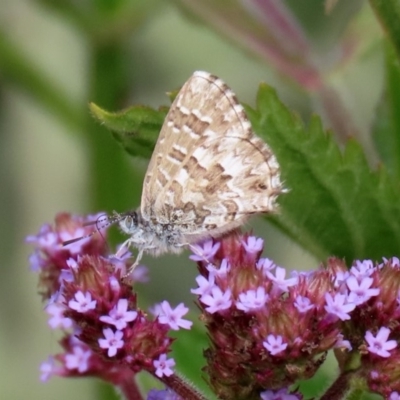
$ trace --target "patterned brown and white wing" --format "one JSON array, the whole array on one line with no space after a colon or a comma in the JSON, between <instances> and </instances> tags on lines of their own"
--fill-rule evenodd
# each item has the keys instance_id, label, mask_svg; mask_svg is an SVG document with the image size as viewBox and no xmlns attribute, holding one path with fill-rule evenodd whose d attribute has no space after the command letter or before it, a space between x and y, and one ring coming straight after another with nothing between
<instances>
[{"instance_id":1,"label":"patterned brown and white wing","mask_svg":"<svg viewBox=\"0 0 400 400\"><path fill-rule=\"evenodd\" d=\"M143 217L161 224L171 223L182 226L182 233L201 237L207 234L221 233L239 225L250 215L256 213L274 212L276 208L275 201L282 189L277 160L268 146L252 132L251 126L242 107L238 102L234 94L219 78L204 72L195 72L184 85L174 101L164 123L150 162L144 182L141 207Z\"/></svg>"}]
</instances>

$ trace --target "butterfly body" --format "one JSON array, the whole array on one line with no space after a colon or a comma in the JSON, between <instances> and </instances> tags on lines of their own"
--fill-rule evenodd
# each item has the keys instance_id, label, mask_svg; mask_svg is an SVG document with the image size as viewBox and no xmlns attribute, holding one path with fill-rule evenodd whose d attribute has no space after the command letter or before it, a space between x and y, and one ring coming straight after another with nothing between
<instances>
[{"instance_id":1,"label":"butterfly body","mask_svg":"<svg viewBox=\"0 0 400 400\"><path fill-rule=\"evenodd\" d=\"M162 224L153 222L142 217L140 210L129 212L120 217L120 227L123 232L130 236L128 240L130 245L132 245L143 252L147 252L155 256L168 252L175 253L180 253L186 243L182 231L182 227L177 228L173 223Z\"/></svg>"}]
</instances>

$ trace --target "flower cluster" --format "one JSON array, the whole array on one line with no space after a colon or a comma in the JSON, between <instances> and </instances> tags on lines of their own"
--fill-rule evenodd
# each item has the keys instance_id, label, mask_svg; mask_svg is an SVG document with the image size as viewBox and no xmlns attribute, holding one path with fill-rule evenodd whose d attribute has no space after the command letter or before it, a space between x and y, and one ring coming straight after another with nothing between
<instances>
[{"instance_id":1,"label":"flower cluster","mask_svg":"<svg viewBox=\"0 0 400 400\"><path fill-rule=\"evenodd\" d=\"M293 273L286 277L286 271L267 258L261 258L264 244L262 239L234 232L218 240L212 239L191 247L193 254L189 257L197 263L200 274L196 279L197 287L193 290L211 343L205 354L207 365L204 370L211 387L219 399L274 400L282 399L289 400L302 399L302 395L291 387L299 381L312 377L324 361L328 350L334 350L339 366L339 377L326 394L324 398L343 398L351 386L351 379L356 380L357 387L372 391L392 400L400 398L400 262L397 258L385 259L380 265L369 261L355 261L349 269L341 259L330 258L325 265L313 271ZM48 325L53 329L62 329L65 335L60 343L64 351L52 357L41 366L43 381L54 375L66 377L83 376L96 376L119 387L127 399L142 398L134 383L135 373L146 370L167 385L166 390L152 390L147 397L152 400L199 400L205 398L174 373L175 361L169 355L173 340L169 335L171 331L191 328L192 323L184 318L189 309L181 303L175 309L165 300L152 308L153 318L138 306L137 294L132 288L136 281L145 279L143 267L137 267L132 275L126 276L131 261L129 253L119 257L106 254L105 232L91 235L85 218L60 213L54 227L46 224L37 235L27 239L36 246L30 259L33 270L39 273L41 294L46 300L46 311L49 315ZM67 246L62 244L74 237L84 238Z\"/></svg>"},{"instance_id":2,"label":"flower cluster","mask_svg":"<svg viewBox=\"0 0 400 400\"><path fill-rule=\"evenodd\" d=\"M29 237L27 241L35 243L36 247L31 259L32 269L39 272L41 285L41 293L47 299L46 310L50 317L48 323L52 329L61 328L65 334L60 343L65 352L52 357L41 366L42 380L47 380L51 375L66 376L96 376L124 389L130 386L136 373L142 370L147 371L159 378L169 378L174 372L175 361L167 355L171 350L172 338L168 336L170 330L190 329L192 323L182 317L189 311L182 303L173 309L168 302L164 300L157 308L157 316L151 318L138 307L136 294L132 289L133 282L138 278L137 270L129 277L125 276L130 263L128 256L118 259L114 256L106 257L104 239L96 234L83 239L84 243L63 246L63 242L75 234L85 236L84 219L65 214L57 216L55 228L48 225L41 229L38 235ZM131 395L126 398L140 398Z\"/></svg>"},{"instance_id":3,"label":"flower cluster","mask_svg":"<svg viewBox=\"0 0 400 400\"><path fill-rule=\"evenodd\" d=\"M100 256L106 254L106 242L104 238L105 233L104 229L99 228L97 235L90 235L94 229L90 226L85 226L86 223L96 221L101 218L101 214L92 216L85 218L65 213L60 213L56 217L54 226L47 224L43 225L37 235L32 235L27 237L26 241L33 244L35 248L29 259L31 270L39 273L39 290L45 300L58 292L63 273L68 272L67 261L73 259L82 254ZM64 243L75 238L82 238L65 247Z\"/></svg>"},{"instance_id":4,"label":"flower cluster","mask_svg":"<svg viewBox=\"0 0 400 400\"><path fill-rule=\"evenodd\" d=\"M400 268L398 259L385 260L383 264L375 266L370 261L356 262L349 270L342 260L330 258L326 266L310 272L294 272L290 277L286 277L286 271L267 258L260 258L263 248L263 240L247 235L232 234L218 241L211 240L193 248L195 254L190 257L197 262L200 273L196 280L199 287L191 291L198 296L198 304L202 312L201 320L205 322L211 341L211 347L205 352L208 364L206 368L210 384L220 399L251 399L270 398L268 393L286 388L298 380L312 377L324 360L328 350L334 349L342 370L355 369L358 378L362 378L366 389L388 396L396 391L400 392L399 367L400 353L397 345L400 338Z\"/></svg>"}]
</instances>

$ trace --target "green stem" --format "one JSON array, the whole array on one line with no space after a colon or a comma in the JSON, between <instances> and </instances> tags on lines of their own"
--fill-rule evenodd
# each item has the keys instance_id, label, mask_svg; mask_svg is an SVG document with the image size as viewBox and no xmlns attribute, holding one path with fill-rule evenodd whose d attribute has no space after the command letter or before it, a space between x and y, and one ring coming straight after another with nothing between
<instances>
[{"instance_id":1,"label":"green stem","mask_svg":"<svg viewBox=\"0 0 400 400\"><path fill-rule=\"evenodd\" d=\"M335 381L324 394L319 400L339 400L343 399L350 389L350 381L355 372L346 372L339 375L339 376Z\"/></svg>"},{"instance_id":2,"label":"green stem","mask_svg":"<svg viewBox=\"0 0 400 400\"><path fill-rule=\"evenodd\" d=\"M137 187L132 183L133 173L126 156L121 148L113 138L110 132L93 119L88 110L87 131L87 137L89 144L89 160L91 187L88 191L92 196L90 207L93 212L103 210L109 212L113 210L121 211L134 206L139 196L134 194L141 192L141 186ZM110 110L117 110L121 108L129 85L129 77L127 72L129 63L127 50L123 43L97 43L91 45L92 52L91 57L89 100Z\"/></svg>"},{"instance_id":3,"label":"green stem","mask_svg":"<svg viewBox=\"0 0 400 400\"><path fill-rule=\"evenodd\" d=\"M400 23L399 25L400 17L400 0L370 0L370 4L375 13L383 28L386 32L393 44L396 49L397 55L400 59Z\"/></svg>"},{"instance_id":4,"label":"green stem","mask_svg":"<svg viewBox=\"0 0 400 400\"><path fill-rule=\"evenodd\" d=\"M171 389L182 398L186 400L207 400L207 398L201 393L191 385L188 383L177 374L174 374L168 377L164 376L163 378L159 378L165 385Z\"/></svg>"}]
</instances>

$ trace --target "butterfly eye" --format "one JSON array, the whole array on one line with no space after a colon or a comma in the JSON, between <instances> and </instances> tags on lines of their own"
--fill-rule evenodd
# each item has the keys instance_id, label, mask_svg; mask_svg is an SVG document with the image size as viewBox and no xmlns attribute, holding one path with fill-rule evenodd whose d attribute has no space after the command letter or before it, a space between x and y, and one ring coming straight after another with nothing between
<instances>
[{"instance_id":1,"label":"butterfly eye","mask_svg":"<svg viewBox=\"0 0 400 400\"><path fill-rule=\"evenodd\" d=\"M131 216L127 216L124 221L124 223L126 227L126 228L131 229L133 224L133 220Z\"/></svg>"},{"instance_id":2,"label":"butterfly eye","mask_svg":"<svg viewBox=\"0 0 400 400\"><path fill-rule=\"evenodd\" d=\"M136 212L133 212L129 214L123 219L122 223L127 231L130 231L136 227L137 227L138 223L138 217Z\"/></svg>"}]
</instances>

